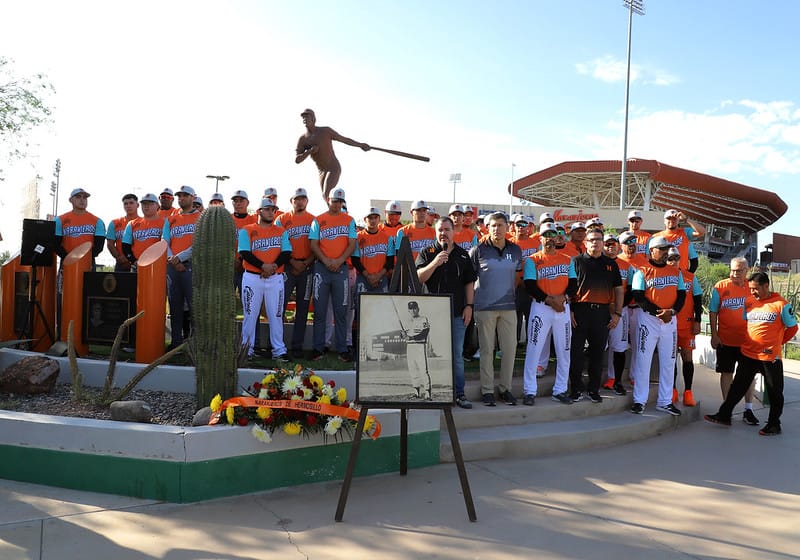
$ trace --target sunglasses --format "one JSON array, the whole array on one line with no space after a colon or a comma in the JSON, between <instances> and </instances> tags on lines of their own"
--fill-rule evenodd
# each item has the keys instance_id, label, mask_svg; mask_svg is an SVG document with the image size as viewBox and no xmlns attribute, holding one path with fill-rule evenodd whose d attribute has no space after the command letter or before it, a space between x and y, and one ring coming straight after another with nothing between
<instances>
[{"instance_id":1,"label":"sunglasses","mask_svg":"<svg viewBox=\"0 0 800 560\"><path fill-rule=\"evenodd\" d=\"M560 235L556 232L552 231L547 231L542 234L543 237L548 238L557 237Z\"/></svg>"}]
</instances>

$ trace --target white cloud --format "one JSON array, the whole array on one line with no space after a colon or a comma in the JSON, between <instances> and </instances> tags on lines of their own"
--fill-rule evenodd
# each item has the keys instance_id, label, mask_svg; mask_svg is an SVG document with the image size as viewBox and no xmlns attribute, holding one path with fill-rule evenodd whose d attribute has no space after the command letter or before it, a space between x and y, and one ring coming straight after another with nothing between
<instances>
[{"instance_id":1,"label":"white cloud","mask_svg":"<svg viewBox=\"0 0 800 560\"><path fill-rule=\"evenodd\" d=\"M607 83L613 83L625 81L627 64L625 60L618 59L610 55L606 55L588 62L576 63L575 68L579 75L586 75ZM641 80L645 85L668 86L681 82L679 77L665 70L657 68L644 66L636 63L631 63L630 79L632 83Z\"/></svg>"}]
</instances>

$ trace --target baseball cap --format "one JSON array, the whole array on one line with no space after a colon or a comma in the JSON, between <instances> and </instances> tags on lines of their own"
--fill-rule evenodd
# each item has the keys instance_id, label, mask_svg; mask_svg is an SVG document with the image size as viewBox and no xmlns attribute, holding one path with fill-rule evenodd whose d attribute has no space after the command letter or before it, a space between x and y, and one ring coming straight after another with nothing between
<instances>
[{"instance_id":1,"label":"baseball cap","mask_svg":"<svg viewBox=\"0 0 800 560\"><path fill-rule=\"evenodd\" d=\"M558 222L554 222L554 226L555 225L558 232L561 232L566 233L565 227L560 223Z\"/></svg>"},{"instance_id":2,"label":"baseball cap","mask_svg":"<svg viewBox=\"0 0 800 560\"><path fill-rule=\"evenodd\" d=\"M366 218L370 216L375 215L380 216L381 214L379 209L375 207L370 207L367 212L364 216Z\"/></svg>"},{"instance_id":3,"label":"baseball cap","mask_svg":"<svg viewBox=\"0 0 800 560\"><path fill-rule=\"evenodd\" d=\"M236 190L231 197L231 199L237 198L238 197L243 198L249 201L249 197L245 190L241 190Z\"/></svg>"},{"instance_id":4,"label":"baseball cap","mask_svg":"<svg viewBox=\"0 0 800 560\"><path fill-rule=\"evenodd\" d=\"M396 200L393 200L386 203L385 211L391 214L402 214L401 204Z\"/></svg>"},{"instance_id":5,"label":"baseball cap","mask_svg":"<svg viewBox=\"0 0 800 560\"><path fill-rule=\"evenodd\" d=\"M87 197L91 195L90 194L82 188L79 187L72 190L69 198L71 198L79 194L83 194L87 196Z\"/></svg>"},{"instance_id":6,"label":"baseball cap","mask_svg":"<svg viewBox=\"0 0 800 560\"><path fill-rule=\"evenodd\" d=\"M609 233L604 235L604 242L612 241L619 242L619 240L617 236L613 234Z\"/></svg>"},{"instance_id":7,"label":"baseball cap","mask_svg":"<svg viewBox=\"0 0 800 560\"><path fill-rule=\"evenodd\" d=\"M554 219L551 213L547 212L541 214L539 218L539 222L540 224L546 222L554 222Z\"/></svg>"},{"instance_id":8,"label":"baseball cap","mask_svg":"<svg viewBox=\"0 0 800 560\"><path fill-rule=\"evenodd\" d=\"M484 214L479 214L477 218L477 221L481 221L481 222L485 220L486 215Z\"/></svg>"},{"instance_id":9,"label":"baseball cap","mask_svg":"<svg viewBox=\"0 0 800 560\"><path fill-rule=\"evenodd\" d=\"M665 212L664 217L665 219L669 218L678 217L679 213L678 211L674 209L670 209Z\"/></svg>"},{"instance_id":10,"label":"baseball cap","mask_svg":"<svg viewBox=\"0 0 800 560\"><path fill-rule=\"evenodd\" d=\"M522 227L526 227L529 223L527 217L521 214L517 214L513 219L514 223Z\"/></svg>"},{"instance_id":11,"label":"baseball cap","mask_svg":"<svg viewBox=\"0 0 800 560\"><path fill-rule=\"evenodd\" d=\"M415 301L409 301L408 304L408 309L418 309L419 307L418 303Z\"/></svg>"},{"instance_id":12,"label":"baseball cap","mask_svg":"<svg viewBox=\"0 0 800 560\"><path fill-rule=\"evenodd\" d=\"M173 191L169 188L165 188L161 191L160 195L163 196L163 195L174 196Z\"/></svg>"},{"instance_id":13,"label":"baseball cap","mask_svg":"<svg viewBox=\"0 0 800 560\"><path fill-rule=\"evenodd\" d=\"M195 205L203 206L204 205L203 200L201 197L197 196L195 196L193 203Z\"/></svg>"},{"instance_id":14,"label":"baseball cap","mask_svg":"<svg viewBox=\"0 0 800 560\"><path fill-rule=\"evenodd\" d=\"M439 214L434 206L429 206L428 209L428 214L439 216Z\"/></svg>"},{"instance_id":15,"label":"baseball cap","mask_svg":"<svg viewBox=\"0 0 800 560\"><path fill-rule=\"evenodd\" d=\"M603 224L602 220L598 217L594 217L587 221L586 221L585 225L587 228L592 227L596 227L598 226L602 228Z\"/></svg>"},{"instance_id":16,"label":"baseball cap","mask_svg":"<svg viewBox=\"0 0 800 560\"><path fill-rule=\"evenodd\" d=\"M273 187L267 187L264 191L264 197L269 197L273 196L277 197L278 195L277 189Z\"/></svg>"},{"instance_id":17,"label":"baseball cap","mask_svg":"<svg viewBox=\"0 0 800 560\"><path fill-rule=\"evenodd\" d=\"M448 212L448 216L454 213L464 213L464 207L460 204L455 203L451 205Z\"/></svg>"},{"instance_id":18,"label":"baseball cap","mask_svg":"<svg viewBox=\"0 0 800 560\"><path fill-rule=\"evenodd\" d=\"M423 200L417 200L412 203L411 210L418 210L423 209L427 210L429 208L428 207L427 203Z\"/></svg>"},{"instance_id":19,"label":"baseball cap","mask_svg":"<svg viewBox=\"0 0 800 560\"><path fill-rule=\"evenodd\" d=\"M329 195L329 200L340 200L344 202L346 200L345 195L345 191L341 188L335 188Z\"/></svg>"},{"instance_id":20,"label":"baseball cap","mask_svg":"<svg viewBox=\"0 0 800 560\"><path fill-rule=\"evenodd\" d=\"M461 205L463 208L464 214L474 214L474 211L472 206L465 204L462 203Z\"/></svg>"},{"instance_id":21,"label":"baseball cap","mask_svg":"<svg viewBox=\"0 0 800 560\"><path fill-rule=\"evenodd\" d=\"M555 223L551 222L545 222L540 224L539 231L540 235L549 232L557 232L558 229Z\"/></svg>"},{"instance_id":22,"label":"baseball cap","mask_svg":"<svg viewBox=\"0 0 800 560\"><path fill-rule=\"evenodd\" d=\"M179 187L181 188L176 191L176 195L177 194L183 193L191 196L196 196L195 190L190 186L184 186L186 185Z\"/></svg>"},{"instance_id":23,"label":"baseball cap","mask_svg":"<svg viewBox=\"0 0 800 560\"><path fill-rule=\"evenodd\" d=\"M668 251L667 256L668 258L673 257L680 257L680 253L678 249L676 247L672 246Z\"/></svg>"},{"instance_id":24,"label":"baseball cap","mask_svg":"<svg viewBox=\"0 0 800 560\"><path fill-rule=\"evenodd\" d=\"M210 201L220 201L224 202L224 198L222 194L217 192L217 193L212 194L210 198Z\"/></svg>"},{"instance_id":25,"label":"baseball cap","mask_svg":"<svg viewBox=\"0 0 800 560\"><path fill-rule=\"evenodd\" d=\"M626 231L619 235L618 241L622 244L626 245L628 244L635 245L637 241L637 237L632 233L628 231Z\"/></svg>"},{"instance_id":26,"label":"baseball cap","mask_svg":"<svg viewBox=\"0 0 800 560\"><path fill-rule=\"evenodd\" d=\"M299 197L303 197L308 198L307 192L305 188L300 187L296 189L290 200L292 200Z\"/></svg>"},{"instance_id":27,"label":"baseball cap","mask_svg":"<svg viewBox=\"0 0 800 560\"><path fill-rule=\"evenodd\" d=\"M671 245L664 237L660 236L652 236L649 243L649 248L665 248L671 246Z\"/></svg>"},{"instance_id":28,"label":"baseball cap","mask_svg":"<svg viewBox=\"0 0 800 560\"><path fill-rule=\"evenodd\" d=\"M578 230L579 229L584 229L585 231L586 227L583 222L576 222L570 225L570 231Z\"/></svg>"},{"instance_id":29,"label":"baseball cap","mask_svg":"<svg viewBox=\"0 0 800 560\"><path fill-rule=\"evenodd\" d=\"M260 203L259 209L269 208L277 208L277 206L271 199L267 197L263 197Z\"/></svg>"},{"instance_id":30,"label":"baseball cap","mask_svg":"<svg viewBox=\"0 0 800 560\"><path fill-rule=\"evenodd\" d=\"M140 200L140 202L147 202L158 203L158 199L155 194L151 193L146 193Z\"/></svg>"},{"instance_id":31,"label":"baseball cap","mask_svg":"<svg viewBox=\"0 0 800 560\"><path fill-rule=\"evenodd\" d=\"M639 220L643 220L641 211L637 210L631 210L628 214L627 219L630 220L638 219Z\"/></svg>"}]
</instances>

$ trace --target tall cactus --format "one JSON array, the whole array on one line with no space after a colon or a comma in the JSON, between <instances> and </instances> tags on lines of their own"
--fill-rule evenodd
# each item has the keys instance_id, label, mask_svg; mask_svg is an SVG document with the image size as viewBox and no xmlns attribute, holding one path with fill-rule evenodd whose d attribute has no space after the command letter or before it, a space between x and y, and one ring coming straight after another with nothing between
<instances>
[{"instance_id":1,"label":"tall cactus","mask_svg":"<svg viewBox=\"0 0 800 560\"><path fill-rule=\"evenodd\" d=\"M235 321L234 257L236 228L230 213L221 206L210 206L203 213L196 224L192 253L193 274L192 287L192 314L194 333L189 344L189 352L194 362L196 371L196 399L199 407L206 406L217 393L225 399L233 396L237 379L237 349L239 345Z\"/></svg>"}]
</instances>

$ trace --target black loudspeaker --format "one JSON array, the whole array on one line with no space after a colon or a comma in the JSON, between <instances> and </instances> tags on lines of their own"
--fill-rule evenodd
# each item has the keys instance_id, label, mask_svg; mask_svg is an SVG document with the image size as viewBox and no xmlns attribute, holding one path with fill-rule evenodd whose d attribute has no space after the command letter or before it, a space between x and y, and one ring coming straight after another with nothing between
<instances>
[{"instance_id":1,"label":"black loudspeaker","mask_svg":"<svg viewBox=\"0 0 800 560\"><path fill-rule=\"evenodd\" d=\"M55 233L55 221L32 219L23 219L22 244L20 258L20 264L26 266L54 266Z\"/></svg>"}]
</instances>

